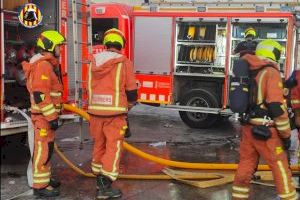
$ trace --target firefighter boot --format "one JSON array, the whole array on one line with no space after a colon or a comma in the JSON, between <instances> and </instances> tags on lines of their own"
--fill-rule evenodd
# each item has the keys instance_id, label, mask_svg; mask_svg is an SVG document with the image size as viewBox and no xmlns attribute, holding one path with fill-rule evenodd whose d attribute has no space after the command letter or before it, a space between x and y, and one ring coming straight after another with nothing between
<instances>
[{"instance_id":1,"label":"firefighter boot","mask_svg":"<svg viewBox=\"0 0 300 200\"><path fill-rule=\"evenodd\" d=\"M49 185L48 187L40 189L34 189L34 195L38 197L54 197L59 196L60 193L58 189L57 188L53 188L53 187Z\"/></svg>"},{"instance_id":2,"label":"firefighter boot","mask_svg":"<svg viewBox=\"0 0 300 200\"><path fill-rule=\"evenodd\" d=\"M52 178L51 177L49 185L53 187L53 188L57 188L60 187L61 184L60 181Z\"/></svg>"},{"instance_id":3,"label":"firefighter boot","mask_svg":"<svg viewBox=\"0 0 300 200\"><path fill-rule=\"evenodd\" d=\"M113 198L117 198L122 196L122 192L118 189L114 188L111 187L112 181L107 177L102 175L98 175L100 176L97 176L97 185L99 189L97 192L96 199L104 199Z\"/></svg>"}]
</instances>

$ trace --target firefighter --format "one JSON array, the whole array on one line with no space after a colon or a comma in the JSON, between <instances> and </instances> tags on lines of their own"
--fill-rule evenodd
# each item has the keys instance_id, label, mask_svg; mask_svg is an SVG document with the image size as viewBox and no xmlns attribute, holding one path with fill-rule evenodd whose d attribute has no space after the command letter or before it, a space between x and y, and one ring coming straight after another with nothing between
<instances>
[{"instance_id":1,"label":"firefighter","mask_svg":"<svg viewBox=\"0 0 300 200\"><path fill-rule=\"evenodd\" d=\"M256 93L251 108L247 113L250 117L247 123L242 126L242 138L240 144L240 162L234 179L232 196L234 200L245 199L249 199L249 187L252 176L256 169L261 155L270 167L272 171L279 197L285 200L297 200L296 192L292 182L286 151L290 146L290 137L291 131L286 107L283 96L283 85L279 70L278 63L282 49L281 45L277 42L272 40L265 40L257 45L256 51L256 55L247 54L241 58L245 60L250 64L250 70L257 70L255 78L256 85L254 93Z\"/></svg>"},{"instance_id":2,"label":"firefighter","mask_svg":"<svg viewBox=\"0 0 300 200\"><path fill-rule=\"evenodd\" d=\"M257 45L257 41L253 40L255 39L257 35L255 29L251 27L250 27L246 29L244 34L245 40L245 41L240 42L233 51L233 54L237 54L239 53L241 57L248 53L249 54L255 54L255 50Z\"/></svg>"},{"instance_id":3,"label":"firefighter","mask_svg":"<svg viewBox=\"0 0 300 200\"><path fill-rule=\"evenodd\" d=\"M291 105L293 109L295 116L295 124L298 129L298 132L300 129L300 70L295 70L297 71L294 71L291 77L292 78L291 83L292 81L294 85L291 88ZM299 132L299 137L300 137L300 133Z\"/></svg>"},{"instance_id":4,"label":"firefighter","mask_svg":"<svg viewBox=\"0 0 300 200\"><path fill-rule=\"evenodd\" d=\"M291 105L293 109L295 120L295 126L297 127L298 131L298 137L300 142L300 70L297 70L293 73L295 73L295 88L294 86L291 90ZM300 162L300 148L298 145L298 165ZM300 176L298 179L298 186L300 186Z\"/></svg>"},{"instance_id":5,"label":"firefighter","mask_svg":"<svg viewBox=\"0 0 300 200\"><path fill-rule=\"evenodd\" d=\"M65 39L59 32L52 30L42 32L37 41L37 48L39 53L35 55L30 59L29 63L25 61L21 63L27 79L26 85L30 94L31 106L31 117L34 127L34 150L32 167L33 165L33 184L34 194L37 196L51 197L59 195L59 190L60 182L51 178L51 166L50 162L54 147L54 143L55 131L58 127L58 117L61 111L62 102L61 98L63 90L63 86L58 74L59 64L59 57L60 53L59 49L60 45L64 43Z\"/></svg>"},{"instance_id":6,"label":"firefighter","mask_svg":"<svg viewBox=\"0 0 300 200\"><path fill-rule=\"evenodd\" d=\"M300 137L300 131L299 133L300 127L300 70L295 70L292 74L285 82L285 89L287 102L289 109L289 113L292 130L292 142L291 149L293 153L293 155L291 158L294 165L298 162L297 148L298 149Z\"/></svg>"},{"instance_id":7,"label":"firefighter","mask_svg":"<svg viewBox=\"0 0 300 200\"><path fill-rule=\"evenodd\" d=\"M130 110L136 102L137 98L137 89L135 76L133 70L133 65L121 52L125 44L124 34L118 29L110 29L104 33L103 43L107 49L102 52L94 55L93 60L89 68L88 77L88 89L89 99L88 112L90 116L89 130L91 135L95 142L93 150L91 167L92 171L97 177L96 181L98 190L96 199L104 199L116 197L120 197L122 194L120 190L112 187L111 183L117 179L119 172L119 166L122 149L122 145L127 127L126 119L128 110Z\"/></svg>"}]
</instances>

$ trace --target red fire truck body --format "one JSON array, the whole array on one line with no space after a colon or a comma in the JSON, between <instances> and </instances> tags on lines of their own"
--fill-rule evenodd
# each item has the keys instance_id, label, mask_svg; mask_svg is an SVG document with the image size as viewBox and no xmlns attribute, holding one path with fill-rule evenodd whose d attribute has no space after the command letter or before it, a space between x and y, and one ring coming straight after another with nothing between
<instances>
[{"instance_id":1,"label":"red fire truck body","mask_svg":"<svg viewBox=\"0 0 300 200\"><path fill-rule=\"evenodd\" d=\"M297 37L294 24L295 17L291 11L283 11L282 7L270 6L262 7L264 11L259 11L251 4L239 5L214 5L206 6L193 4L185 5L161 4L132 7L121 4L93 4L91 8L92 16L92 36L102 33L109 28L118 28L126 34L126 48L124 52L133 62L139 87L139 102L143 103L160 105L164 107L179 110L181 117L186 124L192 127L199 128L209 127L217 120L219 115L232 115L229 106L228 95L232 63L239 57L231 52L238 42L244 41L243 32L248 27L254 27L258 33L257 42L269 38L276 40L282 44L285 48L280 64L283 77L287 77L295 67L297 47L296 43ZM194 34L206 30L205 37L187 38L184 34L188 34L192 29L196 29ZM100 41L93 40L93 52L96 53L104 49ZM183 59L181 53L185 48L189 49L185 53L187 58ZM181 29L186 29L182 37ZM207 49L205 53L201 53L201 49Z\"/></svg>"},{"instance_id":2,"label":"red fire truck body","mask_svg":"<svg viewBox=\"0 0 300 200\"><path fill-rule=\"evenodd\" d=\"M188 126L196 128L204 128L213 125L220 116L229 116L233 114L230 110L228 95L232 64L239 56L231 53L237 44L244 40L244 30L250 26L257 30L257 42L267 38L271 38L281 43L285 48L280 61L280 68L283 78L288 77L291 71L296 68L299 36L299 14L298 7L292 3L276 3L272 4L241 2L243 3L168 3L146 4L134 7L123 4L110 3L88 4L86 0L77 1L61 0L47 0L43 1L31 0L30 2L36 4L44 17L42 23L37 28L27 29L19 25L17 8L13 10L4 7L1 11L0 47L1 75L1 136L27 131L27 122L14 114L12 107L25 110L31 108L28 104L29 97L25 86L20 86L15 77L10 77L10 73L14 74L19 62L12 59L14 54L9 52L24 50L28 43L33 43L42 30L57 29L67 38L67 45L61 48L61 61L64 90L63 96L66 103L73 103L79 106L86 107L86 76L90 53L100 53L104 48L102 44L104 32L111 28L117 28L124 32L126 40L126 45L123 51L133 62L137 80L139 102L171 109L178 110L181 118Z\"/></svg>"}]
</instances>

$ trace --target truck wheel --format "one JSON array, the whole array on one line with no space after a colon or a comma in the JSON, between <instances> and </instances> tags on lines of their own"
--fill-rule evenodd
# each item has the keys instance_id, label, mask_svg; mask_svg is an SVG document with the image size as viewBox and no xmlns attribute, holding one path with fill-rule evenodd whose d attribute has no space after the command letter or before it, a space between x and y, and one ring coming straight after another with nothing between
<instances>
[{"instance_id":1,"label":"truck wheel","mask_svg":"<svg viewBox=\"0 0 300 200\"><path fill-rule=\"evenodd\" d=\"M208 91L204 90L193 90L189 92L188 92L180 103L180 105L199 107L217 108L218 106L218 102L216 97L217 96L212 93ZM184 123L190 127L193 128L208 128L214 124L218 119L219 115L214 114L210 114L197 112L193 112L179 111L180 116Z\"/></svg>"}]
</instances>

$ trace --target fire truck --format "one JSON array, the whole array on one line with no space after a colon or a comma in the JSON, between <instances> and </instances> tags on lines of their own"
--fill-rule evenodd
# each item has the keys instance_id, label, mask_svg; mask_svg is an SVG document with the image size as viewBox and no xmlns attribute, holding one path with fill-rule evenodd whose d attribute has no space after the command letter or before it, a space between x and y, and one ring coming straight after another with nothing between
<instances>
[{"instance_id":1,"label":"fire truck","mask_svg":"<svg viewBox=\"0 0 300 200\"><path fill-rule=\"evenodd\" d=\"M244 30L249 27L253 27L257 32L257 42L270 37L285 46L285 50L280 60L280 68L283 78L288 77L292 70L296 68L299 36L299 8L293 0L284 2L270 3L252 2L206 3L194 1L192 3L176 2L169 3L164 1L145 3L140 6L131 6L115 3L100 3L90 4L85 0L78 1L60 0L30 1L38 6L43 16L43 22L35 28L29 29L22 26L18 19L19 9L29 0L15 1L1 0L1 7L1 83L1 136L27 131L27 122L22 115L30 113L29 96L21 80L18 56L25 54L30 55L32 44L39 34L44 30L53 29L59 30L67 39L67 44L61 48L61 68L64 85L64 101L86 109L87 101L86 73L89 62L89 54L103 51L104 47L102 43L104 32L111 28L117 28L124 32L126 39L126 46L123 51L133 62L137 80L139 102L168 109L178 110L181 118L187 125L193 128L207 128L216 123L221 117L233 115L230 109L228 96L232 65L239 55L234 55L232 51L238 43L244 40ZM18 2L13 6L7 4L8 2ZM74 117L64 114L63 118Z\"/></svg>"},{"instance_id":2,"label":"fire truck","mask_svg":"<svg viewBox=\"0 0 300 200\"><path fill-rule=\"evenodd\" d=\"M259 3L255 2L207 3L195 1L191 3L175 2L159 2L132 7L120 4L93 4L91 8L92 24L92 37L93 54L103 50L101 36L108 28L118 28L125 33L127 44L124 53L133 61L139 88L138 92L139 102L154 105L159 105L165 108L178 110L181 118L187 125L193 128L206 128L211 126L222 116L228 116L232 115L229 105L228 97L230 80L232 76L232 65L239 56L232 54L232 50L236 47L238 43L244 40L244 30L252 26L257 32L257 42L269 38L279 42L285 49L280 60L280 69L283 78L288 76L292 70L296 68L298 48L299 30L295 25L296 20L299 20L299 15L295 15L298 8L295 3Z\"/></svg>"}]
</instances>

